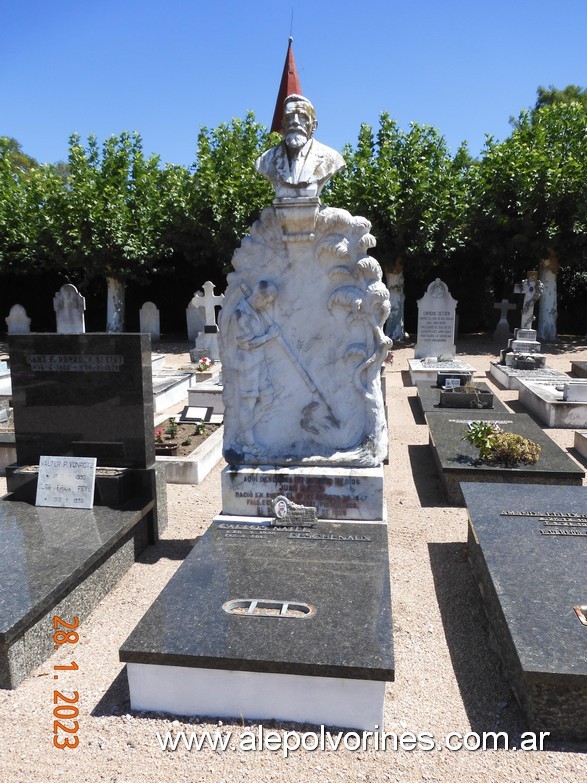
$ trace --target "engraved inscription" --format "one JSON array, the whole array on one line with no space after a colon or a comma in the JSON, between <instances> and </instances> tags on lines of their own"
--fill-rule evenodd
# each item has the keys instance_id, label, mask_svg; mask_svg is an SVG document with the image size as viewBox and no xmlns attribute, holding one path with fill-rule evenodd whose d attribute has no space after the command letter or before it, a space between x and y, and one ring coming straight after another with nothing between
<instances>
[{"instance_id":1,"label":"engraved inscription","mask_svg":"<svg viewBox=\"0 0 587 783\"><path fill-rule=\"evenodd\" d=\"M242 488L234 492L237 499L243 499L247 506L258 508L267 516L274 515L274 499L284 495L295 504L312 507L327 504L337 517L353 516L353 510L360 508L361 503L367 499L359 478L347 477L307 476L303 478L294 475L281 477L277 481L272 477L260 475L250 475L243 478Z\"/></svg>"},{"instance_id":2,"label":"engraved inscription","mask_svg":"<svg viewBox=\"0 0 587 783\"><path fill-rule=\"evenodd\" d=\"M44 354L31 354L25 357L33 372L80 372L84 373L97 372L119 372L125 358L120 355L81 355L75 354L71 355L65 354L58 355Z\"/></svg>"},{"instance_id":3,"label":"engraved inscription","mask_svg":"<svg viewBox=\"0 0 587 783\"><path fill-rule=\"evenodd\" d=\"M547 512L525 511L502 511L499 516L506 517L516 517L531 518L543 524L539 531L541 535L576 537L587 537L587 515L570 512Z\"/></svg>"}]
</instances>

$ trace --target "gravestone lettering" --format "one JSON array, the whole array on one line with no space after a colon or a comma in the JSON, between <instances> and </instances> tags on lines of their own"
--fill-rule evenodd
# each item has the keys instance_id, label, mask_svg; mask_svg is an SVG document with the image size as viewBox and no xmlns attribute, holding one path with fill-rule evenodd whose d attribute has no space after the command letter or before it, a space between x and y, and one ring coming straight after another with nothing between
<instances>
[{"instance_id":1,"label":"gravestone lettering","mask_svg":"<svg viewBox=\"0 0 587 783\"><path fill-rule=\"evenodd\" d=\"M36 506L91 509L93 505L96 468L96 458L77 458L41 456L39 463L39 473L36 497Z\"/></svg>"},{"instance_id":2,"label":"gravestone lettering","mask_svg":"<svg viewBox=\"0 0 587 783\"><path fill-rule=\"evenodd\" d=\"M441 356L449 358L455 355L454 333L455 329L455 311L457 302L452 298L445 283L438 278L429 285L425 294L418 302L418 313L417 342L415 352L415 359Z\"/></svg>"}]
</instances>

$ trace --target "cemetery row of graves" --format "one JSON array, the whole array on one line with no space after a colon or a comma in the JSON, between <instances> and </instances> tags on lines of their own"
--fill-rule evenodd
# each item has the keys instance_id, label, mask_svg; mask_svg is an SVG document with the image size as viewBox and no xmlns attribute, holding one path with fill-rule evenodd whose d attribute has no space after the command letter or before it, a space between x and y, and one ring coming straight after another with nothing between
<instances>
[{"instance_id":1,"label":"cemetery row of graves","mask_svg":"<svg viewBox=\"0 0 587 783\"><path fill-rule=\"evenodd\" d=\"M132 708L180 715L250 716L367 729L382 725L385 683L395 677L383 467L235 465L229 461L222 474L222 508L209 530L119 651L127 671ZM457 358L455 339L456 302L443 280L435 279L418 302L418 339L407 372L429 431L430 450L449 505L467 506L469 516L469 560L479 586L505 677L522 707L528 727L567 740L587 739L587 664L583 653L587 628L585 471L547 435L549 427L574 429L576 450L587 458L587 362L573 362L571 375L550 369L533 325L539 293L535 278L524 279L520 325L510 337L507 308L502 307L496 336L504 341L498 360L487 364L491 384L474 379L474 368ZM57 333L13 333L2 373L10 377L16 460L6 468L9 495L0 502L0 517L10 570L3 570L1 687L14 688L54 651L53 616L85 618L147 546L156 544L166 525L166 461L155 456L157 362L148 334L85 334L79 294L70 288L56 294ZM217 311L225 302L210 285L197 297L204 312L192 359L217 352ZM196 422L211 416L215 403L202 404L208 397L189 397L180 417ZM512 413L491 389L493 384L516 391L527 413ZM216 405L222 393L222 378L214 375L194 387L215 386ZM342 606L331 584L344 573L345 600ZM259 618L277 618L269 633L259 632ZM287 622L299 624L293 637ZM161 405L178 404L169 395Z\"/></svg>"}]
</instances>

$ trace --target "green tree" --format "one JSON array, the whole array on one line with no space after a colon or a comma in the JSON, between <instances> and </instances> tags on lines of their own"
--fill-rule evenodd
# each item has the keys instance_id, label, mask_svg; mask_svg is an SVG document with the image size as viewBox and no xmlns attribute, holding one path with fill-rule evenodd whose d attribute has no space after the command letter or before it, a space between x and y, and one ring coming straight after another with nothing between
<instances>
[{"instance_id":1,"label":"green tree","mask_svg":"<svg viewBox=\"0 0 587 783\"><path fill-rule=\"evenodd\" d=\"M412 276L424 279L441 262L449 261L465 243L468 196L467 172L471 162L465 144L452 157L443 137L436 128L413 123L407 132L402 131L394 120L384 112L376 137L369 126L362 124L356 149L346 147L344 153L348 168L329 183L327 197L333 204L364 215L372 222L378 246L377 256L385 272L392 303L392 311L386 330L393 339L403 338L403 284L404 268L408 268Z\"/></svg>"},{"instance_id":2,"label":"green tree","mask_svg":"<svg viewBox=\"0 0 587 783\"><path fill-rule=\"evenodd\" d=\"M281 139L277 134L270 135L266 128L255 121L253 112L249 112L244 119L234 119L229 123L222 123L215 129L201 128L198 137L197 158L193 168L193 191L187 191L184 234L189 238L193 254L198 256L199 262L209 269L227 271L233 254L261 209L270 204L274 195L271 185L265 178L258 175L254 168L254 162L259 155Z\"/></svg>"},{"instance_id":3,"label":"green tree","mask_svg":"<svg viewBox=\"0 0 587 783\"><path fill-rule=\"evenodd\" d=\"M0 137L0 142L3 147L3 154L8 156L12 170L16 172L19 171L25 172L30 170L39 166L38 162L32 157L23 152L21 144L17 140L12 137Z\"/></svg>"},{"instance_id":4,"label":"green tree","mask_svg":"<svg viewBox=\"0 0 587 783\"><path fill-rule=\"evenodd\" d=\"M585 176L587 169L587 114L578 103L555 103L532 111L522 112L510 136L501 143L488 139L481 161L471 170L474 208L471 218L474 241L479 253L490 257L492 265L511 283L530 269L539 269L545 288L540 307L539 333L542 339L551 340L556 337L556 276L560 263L584 268L587 255L587 190Z\"/></svg>"},{"instance_id":5,"label":"green tree","mask_svg":"<svg viewBox=\"0 0 587 783\"><path fill-rule=\"evenodd\" d=\"M163 240L175 191L168 186L174 181L168 169L161 169L159 156L144 157L140 134L123 132L106 140L101 149L95 136L90 136L85 147L76 134L70 138L68 162L65 174L55 167L47 169L46 179L48 200L46 207L48 230L52 240L48 245L48 254L55 266L82 271L86 280L105 276L108 288L107 311L107 331L121 331L124 327L124 288L126 280L151 274L171 256L171 247Z\"/></svg>"},{"instance_id":6,"label":"green tree","mask_svg":"<svg viewBox=\"0 0 587 783\"><path fill-rule=\"evenodd\" d=\"M576 85L568 85L561 90L556 88L551 84L548 89L541 86L537 87L537 97L533 112L538 112L542 107L562 103L577 103L587 110L587 90Z\"/></svg>"}]
</instances>

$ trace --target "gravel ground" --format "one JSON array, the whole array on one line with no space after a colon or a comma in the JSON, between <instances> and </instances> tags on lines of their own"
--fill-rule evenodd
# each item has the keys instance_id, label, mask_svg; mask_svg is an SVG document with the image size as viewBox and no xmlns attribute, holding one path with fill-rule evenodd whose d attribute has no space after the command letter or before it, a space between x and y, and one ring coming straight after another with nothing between
<instances>
[{"instance_id":1,"label":"gravel ground","mask_svg":"<svg viewBox=\"0 0 587 783\"><path fill-rule=\"evenodd\" d=\"M252 726L200 719L175 719L153 714L130 714L125 672L117 657L120 646L177 569L195 541L221 507L219 464L200 486L168 485L169 526L162 541L148 550L80 627L80 639L74 653L80 670L64 676L63 691L79 691L79 747L63 751L53 747L53 666L72 657L63 647L13 691L0 691L0 780L15 783L79 782L140 783L268 781L406 781L513 783L532 781L575 783L587 780L587 743L549 743L543 752L418 750L297 750L285 759L281 751L247 752L238 748L239 734ZM488 647L487 627L480 598L465 557L467 518L465 509L446 507L428 447L427 429L415 405L415 389L407 385L407 359L413 356L413 344L394 350L394 364L386 368L391 447L386 476L397 680L386 687L385 730L399 734L429 732L440 745L449 732L508 731L511 744L519 744L519 734L526 730L524 718L500 676L497 658ZM228 750L161 750L156 734L171 730L193 732L200 738L205 730L234 735ZM478 377L485 377L494 348L481 335L459 340L459 354L476 368ZM549 366L569 372L571 359L587 359L587 342L575 338L546 349ZM577 460L572 430L548 430L549 435ZM162 347L173 352L172 362L185 362L186 344ZM313 727L264 723L264 729L313 731ZM517 392L498 391L499 397L517 411ZM0 478L0 490L5 492L5 480Z\"/></svg>"}]
</instances>

